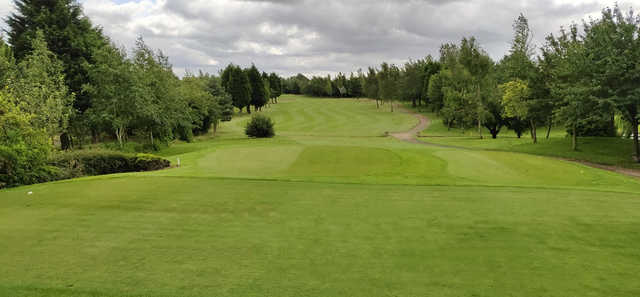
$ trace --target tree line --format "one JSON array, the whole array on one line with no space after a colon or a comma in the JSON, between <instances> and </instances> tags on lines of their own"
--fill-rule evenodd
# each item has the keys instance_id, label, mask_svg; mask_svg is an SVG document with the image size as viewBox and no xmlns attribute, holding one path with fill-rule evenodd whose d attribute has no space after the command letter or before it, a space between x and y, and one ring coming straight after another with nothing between
<instances>
[{"instance_id":1,"label":"tree line","mask_svg":"<svg viewBox=\"0 0 640 297\"><path fill-rule=\"evenodd\" d=\"M506 128L513 129L519 138L527 131L535 144L538 140L538 132L541 128L548 139L552 126L564 126L572 139L572 149L577 150L579 136L616 136L621 125L623 137L632 137L636 159L640 154L638 135L640 92L640 19L633 11L625 12L617 6L603 9L600 17L572 25L546 37L543 45L537 49L533 42L528 20L522 13L513 23L514 34L509 52L499 61L494 61L474 37L463 38L459 43L447 43L440 46L439 58L428 57L409 61L400 66L384 62L378 67L370 67L366 73L359 71L346 79L344 75L308 78L301 74L284 80L284 91L288 93L338 97L368 97L380 102L406 101L415 106L425 105L437 113L449 128L477 129L480 138L485 127L494 139Z\"/></svg>"},{"instance_id":2,"label":"tree line","mask_svg":"<svg viewBox=\"0 0 640 297\"><path fill-rule=\"evenodd\" d=\"M231 95L233 106L237 108L241 111L246 108L247 113L251 115L251 105L256 110L260 111L264 106L270 103L277 103L277 99L283 92L282 83L282 79L275 73L268 74L265 72L260 73L254 64L249 68L243 69L239 66L230 63L221 73L221 83L225 90Z\"/></svg>"},{"instance_id":3,"label":"tree line","mask_svg":"<svg viewBox=\"0 0 640 297\"><path fill-rule=\"evenodd\" d=\"M220 123L231 120L235 107L242 109L253 105L258 110L281 94L280 77L275 74L260 73L255 66L244 70L232 64L220 75L187 73L182 79L175 75L168 58L161 50L153 50L140 37L131 50L118 46L83 14L81 5L76 0L15 0L16 11L7 18L7 40L0 38L0 187L9 184L27 184L47 179L53 169L46 165L52 153L58 149L82 148L85 144L113 141L121 148L131 139L144 143L146 150L157 150L161 144L166 144L175 139L191 141L195 135L215 133Z\"/></svg>"}]
</instances>

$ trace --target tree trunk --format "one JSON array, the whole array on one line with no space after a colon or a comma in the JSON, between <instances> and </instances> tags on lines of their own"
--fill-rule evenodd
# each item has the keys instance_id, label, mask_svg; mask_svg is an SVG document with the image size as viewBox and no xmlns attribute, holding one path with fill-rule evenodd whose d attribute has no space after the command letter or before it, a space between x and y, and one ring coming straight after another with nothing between
<instances>
[{"instance_id":1,"label":"tree trunk","mask_svg":"<svg viewBox=\"0 0 640 297\"><path fill-rule=\"evenodd\" d=\"M417 107L416 99L414 97L412 100L412 106L413 108Z\"/></svg>"},{"instance_id":2,"label":"tree trunk","mask_svg":"<svg viewBox=\"0 0 640 297\"><path fill-rule=\"evenodd\" d=\"M251 109L250 105L247 105L246 109L247 107L247 114L251 114Z\"/></svg>"},{"instance_id":3,"label":"tree trunk","mask_svg":"<svg viewBox=\"0 0 640 297\"><path fill-rule=\"evenodd\" d=\"M537 144L537 130L536 125L534 120L530 120L531 130L531 136L534 144Z\"/></svg>"},{"instance_id":4,"label":"tree trunk","mask_svg":"<svg viewBox=\"0 0 640 297\"><path fill-rule=\"evenodd\" d=\"M154 138L152 130L150 132L150 136L151 144L153 147L154 143Z\"/></svg>"},{"instance_id":5,"label":"tree trunk","mask_svg":"<svg viewBox=\"0 0 640 297\"><path fill-rule=\"evenodd\" d=\"M573 151L577 151L577 124L574 123L572 129L572 149Z\"/></svg>"},{"instance_id":6,"label":"tree trunk","mask_svg":"<svg viewBox=\"0 0 640 297\"><path fill-rule=\"evenodd\" d=\"M393 101L390 101L391 109L392 114L394 111L394 106Z\"/></svg>"},{"instance_id":7,"label":"tree trunk","mask_svg":"<svg viewBox=\"0 0 640 297\"><path fill-rule=\"evenodd\" d=\"M65 151L71 149L71 138L69 134L65 132L60 135L60 137L61 149Z\"/></svg>"},{"instance_id":8,"label":"tree trunk","mask_svg":"<svg viewBox=\"0 0 640 297\"><path fill-rule=\"evenodd\" d=\"M116 135L120 148L123 148L123 143L124 139L123 138L125 131L124 127L121 126L116 129Z\"/></svg>"},{"instance_id":9,"label":"tree trunk","mask_svg":"<svg viewBox=\"0 0 640 297\"><path fill-rule=\"evenodd\" d=\"M517 138L520 139L522 135L522 131L516 131L517 135Z\"/></svg>"},{"instance_id":10,"label":"tree trunk","mask_svg":"<svg viewBox=\"0 0 640 297\"><path fill-rule=\"evenodd\" d=\"M498 135L501 129L502 128L497 126L495 127L487 127L489 130L492 136L492 139L497 139L497 135Z\"/></svg>"},{"instance_id":11,"label":"tree trunk","mask_svg":"<svg viewBox=\"0 0 640 297\"><path fill-rule=\"evenodd\" d=\"M95 144L99 142L98 136L99 134L99 132L95 130L97 129L91 129L91 135L92 139L91 140L92 144Z\"/></svg>"},{"instance_id":12,"label":"tree trunk","mask_svg":"<svg viewBox=\"0 0 640 297\"><path fill-rule=\"evenodd\" d=\"M216 121L213 124L213 135L215 136L217 133L217 131L219 123L220 122Z\"/></svg>"},{"instance_id":13,"label":"tree trunk","mask_svg":"<svg viewBox=\"0 0 640 297\"><path fill-rule=\"evenodd\" d=\"M547 132L546 137L547 141L550 137L550 135L552 128L552 126L553 122L551 118L549 120Z\"/></svg>"},{"instance_id":14,"label":"tree trunk","mask_svg":"<svg viewBox=\"0 0 640 297\"><path fill-rule=\"evenodd\" d=\"M639 122L638 118L636 113L635 115L631 115L633 116L632 125L633 125L632 129L634 136L633 135L634 140L635 154L636 161L640 163L640 147L639 134L638 136L639 130L638 128Z\"/></svg>"},{"instance_id":15,"label":"tree trunk","mask_svg":"<svg viewBox=\"0 0 640 297\"><path fill-rule=\"evenodd\" d=\"M480 139L483 139L482 130L481 112L481 108L482 107L478 106L478 132ZM480 87L479 84L476 88L476 98L480 99L481 98L480 93Z\"/></svg>"},{"instance_id":16,"label":"tree trunk","mask_svg":"<svg viewBox=\"0 0 640 297\"><path fill-rule=\"evenodd\" d=\"M377 109L381 108L380 107L378 99L376 99L376 100Z\"/></svg>"}]
</instances>

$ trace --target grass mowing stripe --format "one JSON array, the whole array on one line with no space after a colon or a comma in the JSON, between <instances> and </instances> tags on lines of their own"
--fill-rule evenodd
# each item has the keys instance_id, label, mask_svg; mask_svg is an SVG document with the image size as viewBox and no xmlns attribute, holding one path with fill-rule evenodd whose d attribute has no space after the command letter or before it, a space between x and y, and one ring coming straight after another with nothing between
<instances>
[{"instance_id":1,"label":"grass mowing stripe","mask_svg":"<svg viewBox=\"0 0 640 297\"><path fill-rule=\"evenodd\" d=\"M250 140L241 135L247 114L222 125L219 138L201 137L194 143L179 143L159 154L182 161L183 167L164 171L94 177L0 191L0 295L49 297L68 296L189 296L624 296L640 296L640 285L635 281L640 273L640 232L640 183L633 179L571 163L531 155L422 146L377 136L387 131L406 131L415 125L415 117L375 109L375 102L286 96L263 112L278 120L275 139Z\"/></svg>"}]
</instances>

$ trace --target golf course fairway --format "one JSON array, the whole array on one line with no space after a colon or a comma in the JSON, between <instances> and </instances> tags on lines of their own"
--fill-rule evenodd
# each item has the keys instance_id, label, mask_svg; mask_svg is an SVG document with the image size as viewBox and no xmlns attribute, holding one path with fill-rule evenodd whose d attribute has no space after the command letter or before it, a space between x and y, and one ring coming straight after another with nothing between
<instances>
[{"instance_id":1,"label":"golf course fairway","mask_svg":"<svg viewBox=\"0 0 640 297\"><path fill-rule=\"evenodd\" d=\"M312 98L286 95L262 112L275 120L276 138L251 140L242 133L249 116L240 116L220 127L217 137L202 138L193 143L178 143L158 153L182 167L153 172L90 177L0 191L0 296L76 297L209 296L537 296L640 296L640 180L562 160L519 153L454 148L405 142L387 136L392 132L408 131L418 123L415 117L400 111L390 113L388 104L379 109L369 100Z\"/></svg>"}]
</instances>

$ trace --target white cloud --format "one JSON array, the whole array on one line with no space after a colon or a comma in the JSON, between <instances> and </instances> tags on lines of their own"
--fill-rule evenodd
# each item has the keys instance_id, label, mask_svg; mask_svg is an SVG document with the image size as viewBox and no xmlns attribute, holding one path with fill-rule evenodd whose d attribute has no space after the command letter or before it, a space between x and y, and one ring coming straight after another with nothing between
<instances>
[{"instance_id":1,"label":"white cloud","mask_svg":"<svg viewBox=\"0 0 640 297\"><path fill-rule=\"evenodd\" d=\"M177 73L199 69L214 72L232 62L242 65L250 65L253 61L261 70L278 72L287 75L299 72L321 74L350 71L387 61L398 63L409 58L420 58L429 54L436 55L441 42L457 42L461 37L474 35L496 60L506 52L511 34L511 24L521 11L529 18L537 43L541 44L546 35L587 16L597 16L600 9L608 5L614 5L614 1L572 0L407 0L352 0L295 1L291 0L144 0L134 1L112 0L83 0L85 13L117 43L130 47L140 34L151 47L161 49L169 55ZM8 15L11 0L0 0L0 15ZM628 6L634 0L619 1L622 6Z\"/></svg>"}]
</instances>

